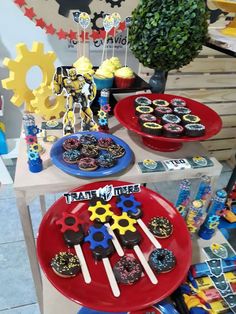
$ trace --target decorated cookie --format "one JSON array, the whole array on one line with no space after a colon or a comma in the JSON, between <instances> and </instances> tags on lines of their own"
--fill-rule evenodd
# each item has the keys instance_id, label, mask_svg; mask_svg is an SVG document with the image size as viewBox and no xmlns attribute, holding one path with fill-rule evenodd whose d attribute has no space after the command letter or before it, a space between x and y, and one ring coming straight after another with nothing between
<instances>
[{"instance_id":1,"label":"decorated cookie","mask_svg":"<svg viewBox=\"0 0 236 314\"><path fill-rule=\"evenodd\" d=\"M79 260L77 256L69 252L60 252L53 257L51 261L51 266L54 272L59 276L66 278L73 277L77 275L80 271L80 269L81 269Z\"/></svg>"},{"instance_id":2,"label":"decorated cookie","mask_svg":"<svg viewBox=\"0 0 236 314\"><path fill-rule=\"evenodd\" d=\"M200 123L201 120L200 119L198 116L190 114L186 114L188 115L184 115L182 118L182 121L184 125L191 123L190 124Z\"/></svg>"},{"instance_id":3,"label":"decorated cookie","mask_svg":"<svg viewBox=\"0 0 236 314\"><path fill-rule=\"evenodd\" d=\"M185 133L187 136L194 137L203 136L205 133L205 126L201 124L186 124L185 127Z\"/></svg>"},{"instance_id":4,"label":"decorated cookie","mask_svg":"<svg viewBox=\"0 0 236 314\"><path fill-rule=\"evenodd\" d=\"M66 163L73 164L78 162L78 161L81 157L81 155L79 151L77 150L68 150L64 152L63 153L63 159Z\"/></svg>"},{"instance_id":5,"label":"decorated cookie","mask_svg":"<svg viewBox=\"0 0 236 314\"><path fill-rule=\"evenodd\" d=\"M98 141L97 140L95 136L88 134L84 135L83 134L80 138L80 141L82 145L96 145Z\"/></svg>"},{"instance_id":6,"label":"decorated cookie","mask_svg":"<svg viewBox=\"0 0 236 314\"><path fill-rule=\"evenodd\" d=\"M162 117L162 122L163 124L172 123L178 124L182 121L181 120L177 115L171 114L164 114Z\"/></svg>"},{"instance_id":7,"label":"decorated cookie","mask_svg":"<svg viewBox=\"0 0 236 314\"><path fill-rule=\"evenodd\" d=\"M106 137L102 137L104 138L100 138L98 141L98 144L99 148L104 149L108 149L109 147L110 146L114 144L115 144L113 140L111 139L113 138Z\"/></svg>"},{"instance_id":8,"label":"decorated cookie","mask_svg":"<svg viewBox=\"0 0 236 314\"><path fill-rule=\"evenodd\" d=\"M90 202L90 206L88 207L88 211L91 212L90 219L92 221L96 221L102 223L106 223L110 221L113 215L113 213L111 210L111 205L106 202L102 199L92 199Z\"/></svg>"},{"instance_id":9,"label":"decorated cookie","mask_svg":"<svg viewBox=\"0 0 236 314\"><path fill-rule=\"evenodd\" d=\"M135 107L140 106L151 106L152 102L151 100L146 97L137 97L134 102L135 103Z\"/></svg>"},{"instance_id":10,"label":"decorated cookie","mask_svg":"<svg viewBox=\"0 0 236 314\"><path fill-rule=\"evenodd\" d=\"M162 125L159 124L155 122L145 122L141 127L142 131L149 134L153 135L157 135L157 136L162 134L162 129L163 129Z\"/></svg>"},{"instance_id":11,"label":"decorated cookie","mask_svg":"<svg viewBox=\"0 0 236 314\"><path fill-rule=\"evenodd\" d=\"M109 168L113 167L116 163L116 158L115 160L114 156L109 153L104 154L100 155L98 159L97 160L99 166L103 168Z\"/></svg>"},{"instance_id":12,"label":"decorated cookie","mask_svg":"<svg viewBox=\"0 0 236 314\"><path fill-rule=\"evenodd\" d=\"M134 219L138 219L142 217L141 203L136 200L134 195L132 194L124 195L126 194L118 196L117 197L117 201L116 205L120 210L121 208L122 213L127 213L129 217Z\"/></svg>"},{"instance_id":13,"label":"decorated cookie","mask_svg":"<svg viewBox=\"0 0 236 314\"><path fill-rule=\"evenodd\" d=\"M170 103L170 104L173 108L178 107L186 107L186 103L183 99L177 98L175 98L171 100Z\"/></svg>"},{"instance_id":14,"label":"decorated cookie","mask_svg":"<svg viewBox=\"0 0 236 314\"><path fill-rule=\"evenodd\" d=\"M175 138L181 136L183 134L184 130L184 129L181 125L173 123L168 123L163 126L163 134L167 137L171 137Z\"/></svg>"},{"instance_id":15,"label":"decorated cookie","mask_svg":"<svg viewBox=\"0 0 236 314\"><path fill-rule=\"evenodd\" d=\"M161 238L166 238L170 236L172 234L173 230L173 226L167 218L163 217L153 217L148 224L148 227L152 234L153 233L156 237Z\"/></svg>"},{"instance_id":16,"label":"decorated cookie","mask_svg":"<svg viewBox=\"0 0 236 314\"><path fill-rule=\"evenodd\" d=\"M139 116L142 114L151 114L155 111L154 110L151 106L137 106L135 112L136 115Z\"/></svg>"},{"instance_id":17,"label":"decorated cookie","mask_svg":"<svg viewBox=\"0 0 236 314\"><path fill-rule=\"evenodd\" d=\"M113 269L114 274L118 282L124 284L129 285L133 284L139 280L141 278L142 274L142 267L140 263L133 257L127 256L123 256L115 265Z\"/></svg>"},{"instance_id":18,"label":"decorated cookie","mask_svg":"<svg viewBox=\"0 0 236 314\"><path fill-rule=\"evenodd\" d=\"M93 145L83 145L83 147L81 149L81 154L83 157L87 157L96 158L99 154L99 148L97 146Z\"/></svg>"},{"instance_id":19,"label":"decorated cookie","mask_svg":"<svg viewBox=\"0 0 236 314\"><path fill-rule=\"evenodd\" d=\"M155 108L154 112L155 116L161 118L163 115L168 114L172 114L173 110L169 107L159 107Z\"/></svg>"},{"instance_id":20,"label":"decorated cookie","mask_svg":"<svg viewBox=\"0 0 236 314\"><path fill-rule=\"evenodd\" d=\"M156 122L156 117L152 114L141 114L138 119L139 123L142 124L146 122Z\"/></svg>"},{"instance_id":21,"label":"decorated cookie","mask_svg":"<svg viewBox=\"0 0 236 314\"><path fill-rule=\"evenodd\" d=\"M106 257L110 256L114 251L114 248L112 242L112 237L109 233L106 226L100 223L93 224L95 225L90 226L88 232L88 236L86 236L85 241L90 243L90 248L92 252L93 256L96 260L101 260Z\"/></svg>"},{"instance_id":22,"label":"decorated cookie","mask_svg":"<svg viewBox=\"0 0 236 314\"><path fill-rule=\"evenodd\" d=\"M150 254L149 259L149 263L151 267L155 272L159 273L163 273L171 271L175 266L176 264L176 259L172 251L169 251L171 250L160 248L162 249L156 249Z\"/></svg>"},{"instance_id":23,"label":"decorated cookie","mask_svg":"<svg viewBox=\"0 0 236 314\"><path fill-rule=\"evenodd\" d=\"M169 102L165 100L159 99L154 100L152 101L152 105L154 109L157 107L167 107L169 106Z\"/></svg>"},{"instance_id":24,"label":"decorated cookie","mask_svg":"<svg viewBox=\"0 0 236 314\"><path fill-rule=\"evenodd\" d=\"M176 107L173 109L173 113L182 118L184 115L187 115L191 113L191 110L189 108L185 107Z\"/></svg>"},{"instance_id":25,"label":"decorated cookie","mask_svg":"<svg viewBox=\"0 0 236 314\"><path fill-rule=\"evenodd\" d=\"M125 150L122 146L118 145L111 145L110 147L109 145L108 152L115 158L119 158L123 156L124 156L125 152Z\"/></svg>"},{"instance_id":26,"label":"decorated cookie","mask_svg":"<svg viewBox=\"0 0 236 314\"><path fill-rule=\"evenodd\" d=\"M92 171L97 169L98 167L98 166L95 159L94 158L86 157L85 158L81 158L78 163L78 167L82 170L87 171Z\"/></svg>"},{"instance_id":27,"label":"decorated cookie","mask_svg":"<svg viewBox=\"0 0 236 314\"><path fill-rule=\"evenodd\" d=\"M67 139L63 142L63 144L62 145L65 150L74 150L78 149L80 145L80 141L76 138L75 137L71 137Z\"/></svg>"}]
</instances>

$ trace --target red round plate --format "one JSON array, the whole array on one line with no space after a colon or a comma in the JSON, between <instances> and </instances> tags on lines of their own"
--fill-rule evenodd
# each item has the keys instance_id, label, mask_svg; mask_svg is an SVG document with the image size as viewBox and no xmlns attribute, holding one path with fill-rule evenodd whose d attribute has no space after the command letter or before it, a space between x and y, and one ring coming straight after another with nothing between
<instances>
[{"instance_id":1,"label":"red round plate","mask_svg":"<svg viewBox=\"0 0 236 314\"><path fill-rule=\"evenodd\" d=\"M118 298L114 297L111 291L102 262L95 262L89 249L89 243L82 244L82 247L92 279L92 284L85 284L81 273L73 278L63 278L56 275L50 266L50 262L53 256L59 252L68 250L64 243L62 233L54 222L62 216L63 211L71 212L75 208L79 209L78 215L82 222L86 225L90 224L88 208L88 201L77 202L67 205L63 196L53 204L44 217L40 225L37 243L37 251L40 264L47 277L54 286L66 297L84 306L97 310L117 312L124 311L133 311L148 307L160 301L171 294L181 283L184 279L191 263L191 240L184 221L181 216L168 201L155 192L144 187L141 187L141 193L135 193L136 199L142 203L143 217L143 221L147 224L150 219L155 216L167 216L173 225L173 233L169 238L160 240L163 248L167 248L173 251L176 257L177 263L175 268L170 272L157 275L158 281L158 285L152 285L147 276L145 274L135 285L119 285L121 294ZM93 190L108 185L118 186L130 184L130 183L119 181L105 181L88 184L80 187L72 191L78 191ZM147 259L154 247L139 227L138 228L142 236L142 241L140 247ZM110 259L112 267L117 261L119 257L116 252ZM117 215L121 212L115 208L115 196L110 201ZM134 251L125 249L125 253L135 256Z\"/></svg>"},{"instance_id":2,"label":"red round plate","mask_svg":"<svg viewBox=\"0 0 236 314\"><path fill-rule=\"evenodd\" d=\"M175 150L180 148L182 142L200 141L205 140L215 135L220 131L222 127L222 123L221 119L217 113L205 105L191 99L174 95L166 94L137 94L139 95L130 96L119 101L116 105L114 111L116 117L122 125L123 125L128 129L142 136L144 140L144 144L150 147L155 149L155 140L157 143L157 150L162 150L161 148L168 151ZM135 109L134 102L135 98L142 96L146 97L152 100L159 99L163 99L169 101L174 98L180 98L186 101L188 107L192 112L192 114L199 116L202 124L206 127L206 132L204 136L196 137L191 137L183 136L179 138L170 138L162 136L156 136L148 134L143 132L138 122L138 118L135 114Z\"/></svg>"}]
</instances>

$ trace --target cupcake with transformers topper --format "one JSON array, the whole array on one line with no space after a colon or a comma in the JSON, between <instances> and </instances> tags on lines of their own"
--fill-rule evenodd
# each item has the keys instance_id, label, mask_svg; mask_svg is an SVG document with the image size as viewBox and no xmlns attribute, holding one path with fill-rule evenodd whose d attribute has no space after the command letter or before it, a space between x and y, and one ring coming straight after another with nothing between
<instances>
[{"instance_id":1,"label":"cupcake with transformers topper","mask_svg":"<svg viewBox=\"0 0 236 314\"><path fill-rule=\"evenodd\" d=\"M147 146L155 150L164 151L175 151L180 149L185 142L200 141L207 139L217 134L222 129L222 123L221 119L217 113L203 104L191 99L185 97L165 94L141 94L127 97L117 103L114 112L118 121L128 129L142 136L143 143ZM145 133L144 130L143 125L139 124L138 117L136 116L137 106L137 100L143 100L148 99L155 102L154 106L156 111L158 103L156 100L162 100L166 107L176 111L171 116L171 120L175 120L175 122L169 122L169 116L165 117L162 134L159 133L155 135L153 132ZM183 113L188 113L191 112L191 120L194 116L196 123L182 123ZM156 116L156 118L163 120L163 116L161 117ZM181 109L179 108L188 108L190 111ZM177 122L176 127L171 125ZM162 121L157 121L158 123L162 125ZM166 101L170 104L168 107ZM148 107L150 107L150 103L148 103ZM211 119L207 119L210 115ZM176 107L173 109L173 105Z\"/></svg>"}]
</instances>

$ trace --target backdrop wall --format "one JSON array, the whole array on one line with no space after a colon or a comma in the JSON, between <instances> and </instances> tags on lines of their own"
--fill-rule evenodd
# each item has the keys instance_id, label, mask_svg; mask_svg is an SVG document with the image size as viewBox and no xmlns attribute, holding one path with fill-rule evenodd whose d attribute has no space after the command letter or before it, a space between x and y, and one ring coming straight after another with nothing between
<instances>
[{"instance_id":1,"label":"backdrop wall","mask_svg":"<svg viewBox=\"0 0 236 314\"><path fill-rule=\"evenodd\" d=\"M0 80L9 77L9 71L3 66L2 62L5 57L13 59L16 57L15 45L21 42L25 43L30 50L34 41L44 42L45 51L54 51L58 58L55 64L55 66L72 64L77 59L77 47L72 47L68 48L69 42L65 40L59 40L56 35L51 36L46 34L45 31L38 27L29 19L24 16L22 11L13 3L13 0L4 1L0 1ZM6 125L7 130L6 132L7 138L14 138L19 136L20 132L23 106L19 108L10 103L13 92L3 89L0 84L0 93L3 94L5 101L5 107L4 116L2 120ZM90 57L94 65L100 65L101 53L102 46L96 49L91 45ZM37 84L40 80L41 73L34 71L30 71L27 80L30 87L36 88ZM128 65L132 67L136 72L138 68L138 62L129 52L128 61ZM116 54L124 63L124 49L120 49ZM111 51L108 51L108 57L111 57Z\"/></svg>"}]
</instances>

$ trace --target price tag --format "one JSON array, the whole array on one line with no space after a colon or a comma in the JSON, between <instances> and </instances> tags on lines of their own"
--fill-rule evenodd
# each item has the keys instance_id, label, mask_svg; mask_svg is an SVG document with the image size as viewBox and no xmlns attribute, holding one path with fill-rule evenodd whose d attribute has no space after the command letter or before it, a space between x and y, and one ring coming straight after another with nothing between
<instances>
[{"instance_id":1,"label":"price tag","mask_svg":"<svg viewBox=\"0 0 236 314\"><path fill-rule=\"evenodd\" d=\"M163 163L167 171L180 170L186 169L190 169L191 167L190 163L186 160L188 159L171 159L173 160L169 160L163 161Z\"/></svg>"}]
</instances>

